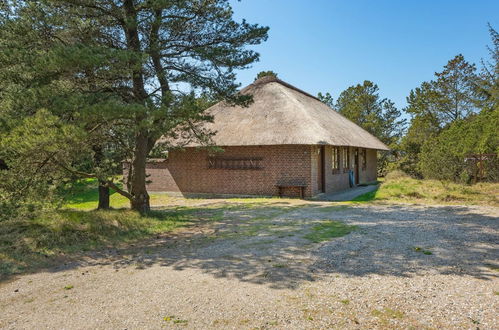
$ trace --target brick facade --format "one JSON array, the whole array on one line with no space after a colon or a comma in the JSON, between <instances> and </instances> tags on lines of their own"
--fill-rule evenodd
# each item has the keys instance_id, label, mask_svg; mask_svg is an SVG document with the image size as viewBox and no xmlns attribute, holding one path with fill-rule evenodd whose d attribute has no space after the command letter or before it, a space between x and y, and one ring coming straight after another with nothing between
<instances>
[{"instance_id":1,"label":"brick facade","mask_svg":"<svg viewBox=\"0 0 499 330\"><path fill-rule=\"evenodd\" d=\"M354 163L354 151L356 148L348 147L350 158L350 164L349 168L344 168L342 159L341 158L339 171L337 173L333 173L332 166L332 146L325 146L325 192L328 193L344 190L350 188L348 173L348 170L354 170L353 161ZM377 178L377 151L372 149L366 149L367 160L365 169L362 168L362 152L363 148L359 148L359 183L365 183L375 181ZM312 158L312 176L317 178L320 158L320 154L318 150L321 146L312 146L312 154L316 156ZM320 193L318 180L312 180L312 190L314 195Z\"/></svg>"},{"instance_id":2,"label":"brick facade","mask_svg":"<svg viewBox=\"0 0 499 330\"><path fill-rule=\"evenodd\" d=\"M224 147L224 152L210 154L207 150L194 148L187 148L170 152L167 160L148 163L147 170L149 176L148 191L155 191L187 193L258 195L274 196L278 194L277 184L282 183L290 184L297 183L306 184L305 197L310 197L319 193L318 166L320 161L319 146L299 145L276 145L274 146L256 146ZM342 167L339 174L333 174L331 164L332 146L325 146L325 158L324 171L326 192L332 192L349 188L348 173L344 173ZM213 156L229 159L243 159L250 158L259 159L260 169L243 169L211 168L208 159ZM366 170L359 169L360 182L367 182L376 180L376 150L367 149L367 166ZM299 189L286 188L282 191L288 196L299 196ZM349 147L352 163L354 149ZM124 164L125 178L128 164ZM359 157L360 167L362 162Z\"/></svg>"}]
</instances>

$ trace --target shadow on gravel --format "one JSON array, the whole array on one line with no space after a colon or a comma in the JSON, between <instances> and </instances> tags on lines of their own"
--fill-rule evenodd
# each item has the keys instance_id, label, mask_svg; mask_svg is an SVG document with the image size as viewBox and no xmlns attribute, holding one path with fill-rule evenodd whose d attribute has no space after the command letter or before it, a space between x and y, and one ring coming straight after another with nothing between
<instances>
[{"instance_id":1,"label":"shadow on gravel","mask_svg":"<svg viewBox=\"0 0 499 330\"><path fill-rule=\"evenodd\" d=\"M153 266L170 267L175 270L194 269L219 278L235 278L241 281L266 285L275 288L295 288L305 281L313 281L319 276L330 273L351 276L386 275L405 277L421 274L442 274L467 275L488 280L498 276L498 218L484 214L477 209L455 206L443 207L359 204L352 206L335 206L331 203L320 203L297 206L281 204L277 203L248 206L229 205L211 206L211 211L219 215L215 219L201 222L180 233L155 238L125 249L109 249L92 253L77 260L49 270L55 272L82 266L110 265L118 271L124 268L146 269ZM360 228L346 236L320 244L314 244L305 238L313 226L334 219Z\"/></svg>"},{"instance_id":2,"label":"shadow on gravel","mask_svg":"<svg viewBox=\"0 0 499 330\"><path fill-rule=\"evenodd\" d=\"M479 208L458 206L408 206L404 205L376 206L363 205L345 212L340 216L340 220L360 226L363 230L359 232L355 232L341 240L333 241L313 252L317 257L316 267L325 272L332 272L356 276L376 275L411 276L418 274L434 274L467 275L483 279L491 279L499 276L499 218L479 212Z\"/></svg>"}]
</instances>

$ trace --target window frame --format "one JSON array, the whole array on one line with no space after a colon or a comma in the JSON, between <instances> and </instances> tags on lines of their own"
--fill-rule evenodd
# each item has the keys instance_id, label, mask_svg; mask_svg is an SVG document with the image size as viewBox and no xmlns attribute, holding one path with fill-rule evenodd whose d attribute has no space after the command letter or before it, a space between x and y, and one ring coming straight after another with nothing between
<instances>
[{"instance_id":1,"label":"window frame","mask_svg":"<svg viewBox=\"0 0 499 330\"><path fill-rule=\"evenodd\" d=\"M337 174L340 173L341 159L341 155L340 157L341 152L340 151L340 147L333 146L332 149L331 161L332 161L331 167L332 171L333 174Z\"/></svg>"},{"instance_id":2,"label":"window frame","mask_svg":"<svg viewBox=\"0 0 499 330\"><path fill-rule=\"evenodd\" d=\"M349 171L350 169L351 162L350 161L350 151L349 147L343 147L342 164L343 172L345 173Z\"/></svg>"},{"instance_id":3,"label":"window frame","mask_svg":"<svg viewBox=\"0 0 499 330\"><path fill-rule=\"evenodd\" d=\"M367 167L367 149L363 148L365 149L362 149L362 165L361 167L363 171L366 171Z\"/></svg>"}]
</instances>

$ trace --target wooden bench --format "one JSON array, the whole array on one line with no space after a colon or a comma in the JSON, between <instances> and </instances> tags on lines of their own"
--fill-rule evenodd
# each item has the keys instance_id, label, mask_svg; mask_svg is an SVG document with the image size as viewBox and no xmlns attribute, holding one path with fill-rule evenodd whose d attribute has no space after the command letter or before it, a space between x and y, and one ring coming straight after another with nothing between
<instances>
[{"instance_id":1,"label":"wooden bench","mask_svg":"<svg viewBox=\"0 0 499 330\"><path fill-rule=\"evenodd\" d=\"M300 198L302 199L304 198L305 188L308 186L305 184L277 184L276 186L278 189L278 193L279 197L282 197L282 189L285 188L299 188L300 190Z\"/></svg>"}]
</instances>

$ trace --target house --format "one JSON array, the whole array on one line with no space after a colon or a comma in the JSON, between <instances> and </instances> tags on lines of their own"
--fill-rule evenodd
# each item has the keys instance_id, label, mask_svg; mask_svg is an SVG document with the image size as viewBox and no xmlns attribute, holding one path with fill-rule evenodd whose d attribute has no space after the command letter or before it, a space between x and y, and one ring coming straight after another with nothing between
<instances>
[{"instance_id":1,"label":"house","mask_svg":"<svg viewBox=\"0 0 499 330\"><path fill-rule=\"evenodd\" d=\"M323 192L327 193L347 189L353 184L375 181L377 176L377 150L389 150L380 140L327 106L315 97L293 86L274 77L267 76L257 80L240 92L252 94L254 102L249 107L231 106L221 102L206 110L214 116L214 122L205 124L206 128L216 132L212 141L224 151L215 153L192 143L180 150L169 151L168 159L149 161L147 168L150 191L176 192L183 194L196 193L242 195L278 195L310 197ZM349 179L349 171L353 177Z\"/></svg>"}]
</instances>

